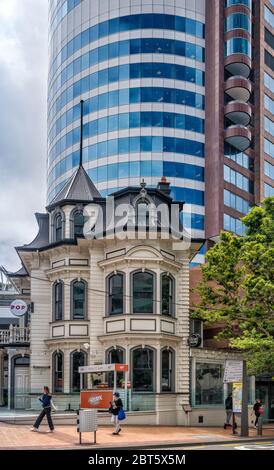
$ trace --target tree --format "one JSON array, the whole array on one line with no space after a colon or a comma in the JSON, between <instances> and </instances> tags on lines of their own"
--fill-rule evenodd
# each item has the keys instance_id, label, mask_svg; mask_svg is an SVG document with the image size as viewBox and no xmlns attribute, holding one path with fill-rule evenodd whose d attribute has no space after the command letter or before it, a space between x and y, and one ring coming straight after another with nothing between
<instances>
[{"instance_id":1,"label":"tree","mask_svg":"<svg viewBox=\"0 0 274 470\"><path fill-rule=\"evenodd\" d=\"M220 242L214 245L206 254L207 262L202 268L202 279L197 288L200 299L199 304L194 307L193 317L199 317L205 320L206 324L212 324L222 321L225 325L219 336L228 338L230 347L238 350L242 350L247 360L250 373L274 372L274 197L266 198L261 206L255 206L242 220L246 228L245 235L242 237L223 231L220 236Z\"/></svg>"}]
</instances>

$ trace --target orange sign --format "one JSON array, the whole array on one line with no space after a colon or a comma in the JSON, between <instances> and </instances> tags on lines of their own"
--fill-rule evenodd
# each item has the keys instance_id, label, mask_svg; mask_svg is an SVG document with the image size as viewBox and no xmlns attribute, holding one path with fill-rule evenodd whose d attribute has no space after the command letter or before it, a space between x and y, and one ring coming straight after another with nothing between
<instances>
[{"instance_id":1,"label":"orange sign","mask_svg":"<svg viewBox=\"0 0 274 470\"><path fill-rule=\"evenodd\" d=\"M113 399L113 390L91 390L81 391L80 396L80 407L83 409L88 409L86 408L93 409L106 409L108 410Z\"/></svg>"},{"instance_id":2,"label":"orange sign","mask_svg":"<svg viewBox=\"0 0 274 470\"><path fill-rule=\"evenodd\" d=\"M126 364L117 364L116 362L115 367L115 371L120 371L127 372L128 370L128 365Z\"/></svg>"}]
</instances>

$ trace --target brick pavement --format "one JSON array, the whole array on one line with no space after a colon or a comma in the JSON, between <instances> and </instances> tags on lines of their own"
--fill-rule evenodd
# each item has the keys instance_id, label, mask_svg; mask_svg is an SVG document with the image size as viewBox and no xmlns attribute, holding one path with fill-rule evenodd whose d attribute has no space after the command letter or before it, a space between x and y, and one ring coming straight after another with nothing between
<instances>
[{"instance_id":1,"label":"brick pavement","mask_svg":"<svg viewBox=\"0 0 274 470\"><path fill-rule=\"evenodd\" d=\"M101 426L97 433L97 447L108 447L112 448L124 446L161 445L201 443L214 442L218 442L222 443L228 440L233 440L237 441L240 437L232 436L231 430L225 431L219 428L194 428L172 427L152 427L130 426L124 426L121 434L118 436L112 436L113 427ZM4 450L19 449L17 450L26 449L40 450L47 449L75 449L79 447L79 437L75 426L57 426L55 432L51 434L46 433L47 427L42 425L38 433L32 433L29 426L0 423L0 449ZM93 437L86 433L83 436L83 449L87 444L90 449L90 441ZM274 430L265 430L263 438L274 438ZM250 432L250 437L256 437L256 431L252 429Z\"/></svg>"}]
</instances>

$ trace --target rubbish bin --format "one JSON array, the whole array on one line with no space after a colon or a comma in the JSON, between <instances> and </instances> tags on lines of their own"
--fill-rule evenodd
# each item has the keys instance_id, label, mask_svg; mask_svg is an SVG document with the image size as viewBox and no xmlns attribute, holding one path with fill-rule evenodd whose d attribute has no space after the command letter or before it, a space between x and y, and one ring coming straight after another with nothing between
<instances>
[{"instance_id":1,"label":"rubbish bin","mask_svg":"<svg viewBox=\"0 0 274 470\"><path fill-rule=\"evenodd\" d=\"M81 409L78 411L77 426L77 431L79 434L79 441L81 445L82 443L82 433L85 432L89 432L94 433L94 442L92 443L96 444L96 434L98 426L97 410L95 409Z\"/></svg>"}]
</instances>

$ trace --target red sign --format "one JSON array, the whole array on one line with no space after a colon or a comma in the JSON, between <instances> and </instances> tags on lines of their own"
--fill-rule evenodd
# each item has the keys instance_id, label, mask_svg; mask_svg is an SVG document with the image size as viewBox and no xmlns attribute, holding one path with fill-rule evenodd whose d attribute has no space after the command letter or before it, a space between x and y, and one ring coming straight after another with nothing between
<instances>
[{"instance_id":1,"label":"red sign","mask_svg":"<svg viewBox=\"0 0 274 470\"><path fill-rule=\"evenodd\" d=\"M115 367L115 371L117 371L122 372L120 371L127 372L128 370L128 365L126 364L117 364L116 362Z\"/></svg>"},{"instance_id":2,"label":"red sign","mask_svg":"<svg viewBox=\"0 0 274 470\"><path fill-rule=\"evenodd\" d=\"M81 391L80 396L80 407L83 409L89 408L90 409L103 409L108 410L113 399L113 390L91 390Z\"/></svg>"}]
</instances>

